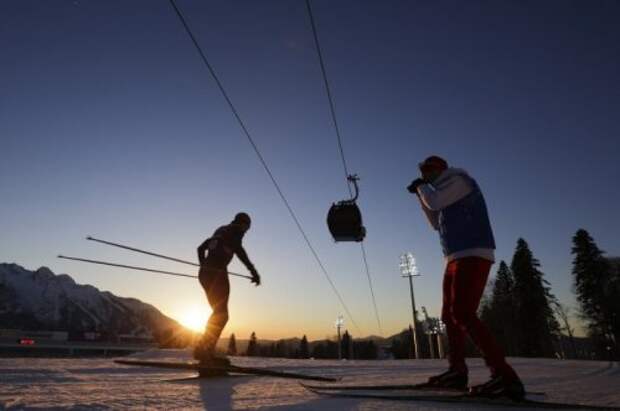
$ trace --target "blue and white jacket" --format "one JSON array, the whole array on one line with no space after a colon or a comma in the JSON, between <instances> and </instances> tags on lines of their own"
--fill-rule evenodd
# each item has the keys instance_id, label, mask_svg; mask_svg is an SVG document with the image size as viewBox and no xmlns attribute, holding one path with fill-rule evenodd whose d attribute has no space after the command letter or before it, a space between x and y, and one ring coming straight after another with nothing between
<instances>
[{"instance_id":1,"label":"blue and white jacket","mask_svg":"<svg viewBox=\"0 0 620 411\"><path fill-rule=\"evenodd\" d=\"M432 226L439 231L443 251L448 261L470 256L475 256L494 261L495 242L484 198L477 182L463 170L455 168L448 168L431 184L425 184L418 187L418 192L422 207Z\"/></svg>"}]
</instances>

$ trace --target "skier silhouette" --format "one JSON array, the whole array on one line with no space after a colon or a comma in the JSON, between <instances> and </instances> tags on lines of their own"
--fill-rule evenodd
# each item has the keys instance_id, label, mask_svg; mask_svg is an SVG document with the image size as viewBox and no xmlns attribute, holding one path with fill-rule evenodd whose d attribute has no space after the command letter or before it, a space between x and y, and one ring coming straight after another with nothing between
<instances>
[{"instance_id":1,"label":"skier silhouette","mask_svg":"<svg viewBox=\"0 0 620 411\"><path fill-rule=\"evenodd\" d=\"M252 274L252 282L258 286L260 282L260 276L247 255L242 245L242 239L251 226L251 219L247 213L239 212L230 224L219 227L210 238L206 239L198 248L198 258L200 263L199 280L206 294L207 299L212 309L203 337L194 350L194 357L200 361L201 365L225 366L230 364L227 358L215 356L215 346L229 318L228 311L228 303L230 288L227 267L235 254Z\"/></svg>"},{"instance_id":2,"label":"skier silhouette","mask_svg":"<svg viewBox=\"0 0 620 411\"><path fill-rule=\"evenodd\" d=\"M523 385L513 368L506 362L504 353L488 329L479 319L476 312L485 287L490 269L494 261L495 242L484 198L477 182L462 169L450 168L445 160L437 156L430 156L420 165L421 177L414 180L408 187L409 192L416 194L433 228L439 232L444 254L447 262L443 280L443 296L442 319L446 325L450 348L449 359L450 367L448 371L429 379L428 385L466 389L468 384L468 371L465 361L465 337L467 333L482 353L491 372L491 379L486 383L469 389L474 394L497 396L506 396L516 400L523 399L525 394Z\"/></svg>"}]
</instances>

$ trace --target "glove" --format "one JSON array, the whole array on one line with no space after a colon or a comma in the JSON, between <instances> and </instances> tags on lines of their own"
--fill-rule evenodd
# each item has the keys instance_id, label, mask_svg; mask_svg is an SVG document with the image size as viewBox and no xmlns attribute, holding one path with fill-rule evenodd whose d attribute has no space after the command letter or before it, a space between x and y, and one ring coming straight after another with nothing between
<instances>
[{"instance_id":1,"label":"glove","mask_svg":"<svg viewBox=\"0 0 620 411\"><path fill-rule=\"evenodd\" d=\"M260 285L261 281L260 274L259 276L258 272L254 269L251 270L252 277L251 282L258 286Z\"/></svg>"},{"instance_id":2,"label":"glove","mask_svg":"<svg viewBox=\"0 0 620 411\"><path fill-rule=\"evenodd\" d=\"M408 191L413 194L417 194L417 188L422 185L427 183L421 178L418 178L412 181L412 182L407 188Z\"/></svg>"}]
</instances>

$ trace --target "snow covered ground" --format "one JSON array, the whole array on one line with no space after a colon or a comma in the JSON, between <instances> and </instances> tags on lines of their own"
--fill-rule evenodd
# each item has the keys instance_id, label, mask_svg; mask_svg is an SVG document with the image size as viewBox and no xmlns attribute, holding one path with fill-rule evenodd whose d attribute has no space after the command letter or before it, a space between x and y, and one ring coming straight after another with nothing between
<instances>
[{"instance_id":1,"label":"snow covered ground","mask_svg":"<svg viewBox=\"0 0 620 411\"><path fill-rule=\"evenodd\" d=\"M167 409L243 410L248 409L283 410L394 410L483 409L490 410L495 408L454 404L412 403L320 397L307 391L294 380L249 376L237 376L205 380L175 381L171 380L192 376L191 372L117 365L110 359L80 359L0 358L0 409L18 410L27 409ZM530 391L546 391L548 401L575 402L584 404L620 406L620 369L617 363L536 359L512 359L513 363ZM351 361L266 359L234 357L233 364L243 366L267 367L279 370L342 377L342 382L354 384L409 383L421 381L430 375L443 371L446 362L437 360L401 361ZM189 352L181 350L156 350L123 358L180 361L190 360ZM471 383L483 382L488 375L481 360L469 360Z\"/></svg>"}]
</instances>

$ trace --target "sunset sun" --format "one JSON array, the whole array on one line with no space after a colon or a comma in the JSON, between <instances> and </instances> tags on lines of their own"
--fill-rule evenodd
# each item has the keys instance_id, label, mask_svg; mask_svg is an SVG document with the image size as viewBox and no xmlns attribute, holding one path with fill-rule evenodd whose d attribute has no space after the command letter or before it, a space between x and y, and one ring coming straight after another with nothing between
<instances>
[{"instance_id":1,"label":"sunset sun","mask_svg":"<svg viewBox=\"0 0 620 411\"><path fill-rule=\"evenodd\" d=\"M179 320L181 324L190 329L197 332L203 332L209 315L206 308L192 307L188 307L184 312Z\"/></svg>"}]
</instances>

